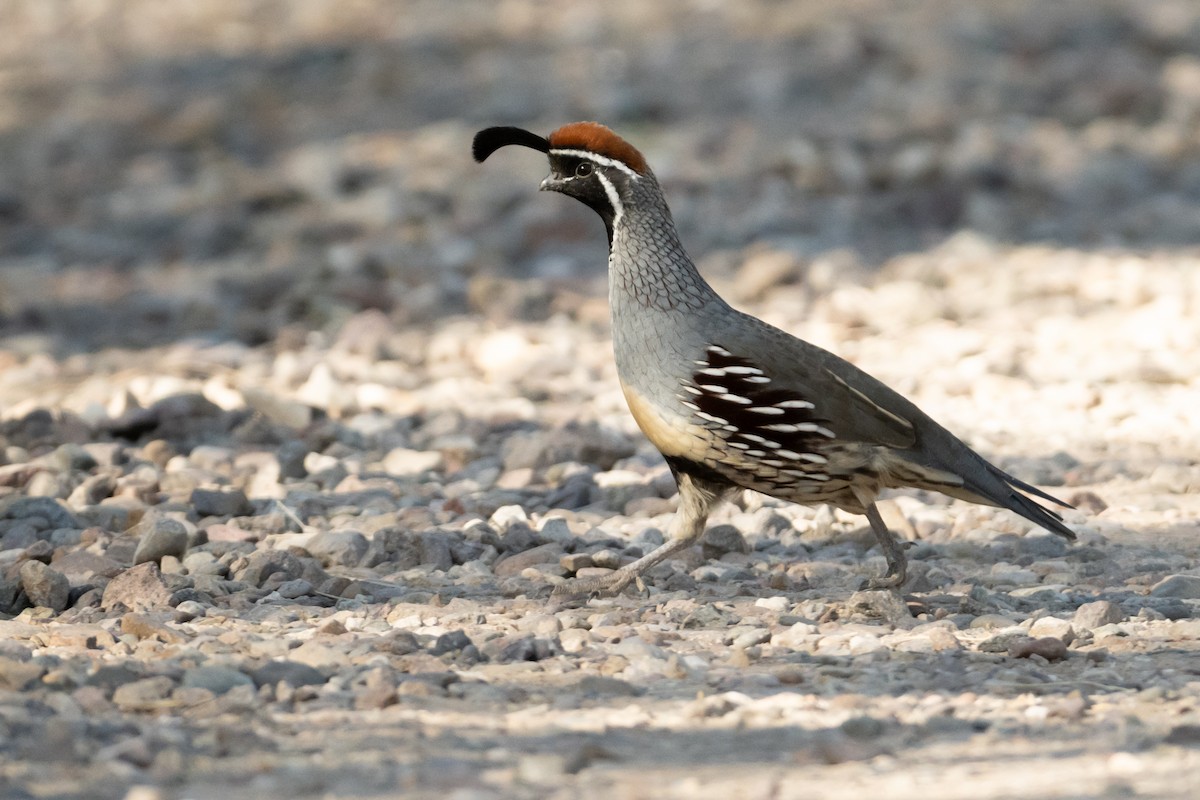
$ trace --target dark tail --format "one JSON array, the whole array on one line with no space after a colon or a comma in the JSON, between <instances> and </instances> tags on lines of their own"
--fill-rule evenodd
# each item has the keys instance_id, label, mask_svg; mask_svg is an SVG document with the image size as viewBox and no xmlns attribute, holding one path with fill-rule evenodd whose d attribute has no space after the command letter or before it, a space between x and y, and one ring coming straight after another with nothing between
<instances>
[{"instance_id":1,"label":"dark tail","mask_svg":"<svg viewBox=\"0 0 1200 800\"><path fill-rule=\"evenodd\" d=\"M1074 508L1071 505L1031 485L1020 480L984 460L990 479L984 486L976 485L969 477L966 482L968 489L981 495L997 505L1008 509L1043 528L1059 535L1070 541L1076 540L1076 534L1063 523L1061 515L1036 502L1021 491L1066 508Z\"/></svg>"}]
</instances>

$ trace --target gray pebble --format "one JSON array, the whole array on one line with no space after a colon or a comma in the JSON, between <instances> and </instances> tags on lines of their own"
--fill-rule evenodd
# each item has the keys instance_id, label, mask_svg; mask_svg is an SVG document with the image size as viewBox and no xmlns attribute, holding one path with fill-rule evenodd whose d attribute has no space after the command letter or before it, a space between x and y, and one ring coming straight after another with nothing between
<instances>
[{"instance_id":1,"label":"gray pebble","mask_svg":"<svg viewBox=\"0 0 1200 800\"><path fill-rule=\"evenodd\" d=\"M326 566L358 566L368 551L369 543L365 536L357 531L328 531L315 534L304 548Z\"/></svg>"},{"instance_id":2,"label":"gray pebble","mask_svg":"<svg viewBox=\"0 0 1200 800\"><path fill-rule=\"evenodd\" d=\"M304 463L309 451L307 445L299 441L291 441L282 445L276 453L280 471L280 477L284 479L303 479L307 474Z\"/></svg>"},{"instance_id":3,"label":"gray pebble","mask_svg":"<svg viewBox=\"0 0 1200 800\"><path fill-rule=\"evenodd\" d=\"M202 688L210 691L217 695L222 695L239 686L253 686L255 682L251 677L240 671L229 667L204 665L186 670L183 675L181 685L188 688Z\"/></svg>"},{"instance_id":4,"label":"gray pebble","mask_svg":"<svg viewBox=\"0 0 1200 800\"><path fill-rule=\"evenodd\" d=\"M573 553L564 555L560 559L560 564L568 573L573 574L582 569L590 568L596 566L591 554L585 553Z\"/></svg>"},{"instance_id":5,"label":"gray pebble","mask_svg":"<svg viewBox=\"0 0 1200 800\"><path fill-rule=\"evenodd\" d=\"M976 616L969 622L969 627L973 629L983 629L1006 628L1014 625L1015 621L1011 618L1000 614L987 613Z\"/></svg>"},{"instance_id":6,"label":"gray pebble","mask_svg":"<svg viewBox=\"0 0 1200 800\"><path fill-rule=\"evenodd\" d=\"M592 640L590 632L586 630L576 628L572 628L561 632L559 636L560 645L566 653L579 653L589 646Z\"/></svg>"},{"instance_id":7,"label":"gray pebble","mask_svg":"<svg viewBox=\"0 0 1200 800\"><path fill-rule=\"evenodd\" d=\"M875 617L881 618L895 625L902 625L911 624L912 614L907 604L896 592L884 590L857 591L850 597L848 604L851 609Z\"/></svg>"},{"instance_id":8,"label":"gray pebble","mask_svg":"<svg viewBox=\"0 0 1200 800\"><path fill-rule=\"evenodd\" d=\"M509 436L501 449L505 470L513 470L526 467L537 469L565 462L577 462L598 465L601 470L610 470L618 460L634 455L634 447L629 439L614 432L594 425L582 425L571 429L556 431L537 431Z\"/></svg>"},{"instance_id":9,"label":"gray pebble","mask_svg":"<svg viewBox=\"0 0 1200 800\"><path fill-rule=\"evenodd\" d=\"M136 711L151 711L158 707L168 696L176 684L172 678L164 675L136 679L116 687L112 699L113 703L123 710Z\"/></svg>"},{"instance_id":10,"label":"gray pebble","mask_svg":"<svg viewBox=\"0 0 1200 800\"><path fill-rule=\"evenodd\" d=\"M681 626L686 629L705 629L721 627L737 622L736 616L707 604L698 606L683 619Z\"/></svg>"},{"instance_id":11,"label":"gray pebble","mask_svg":"<svg viewBox=\"0 0 1200 800\"><path fill-rule=\"evenodd\" d=\"M1052 533L1037 530L1019 537L1016 542L1016 548L1020 553L1040 559L1059 558L1069 553L1070 544L1060 536Z\"/></svg>"},{"instance_id":12,"label":"gray pebble","mask_svg":"<svg viewBox=\"0 0 1200 800\"><path fill-rule=\"evenodd\" d=\"M251 677L256 685L260 686L267 685L273 686L281 682L285 683L293 687L320 685L326 682L325 676L317 669L306 664L288 660L272 660L252 672Z\"/></svg>"},{"instance_id":13,"label":"gray pebble","mask_svg":"<svg viewBox=\"0 0 1200 800\"><path fill-rule=\"evenodd\" d=\"M562 631L562 623L560 619L552 614L533 614L525 616L518 621L518 627L521 631L528 632L541 637L554 637Z\"/></svg>"},{"instance_id":14,"label":"gray pebble","mask_svg":"<svg viewBox=\"0 0 1200 800\"><path fill-rule=\"evenodd\" d=\"M25 549L39 539L39 528L26 521L6 521L0 523L0 530L2 534L0 538L0 550Z\"/></svg>"},{"instance_id":15,"label":"gray pebble","mask_svg":"<svg viewBox=\"0 0 1200 800\"><path fill-rule=\"evenodd\" d=\"M185 586L173 592L168 600L168 605L177 609L180 604L191 602L199 603L207 607L213 606L213 597L206 591L188 586Z\"/></svg>"},{"instance_id":16,"label":"gray pebble","mask_svg":"<svg viewBox=\"0 0 1200 800\"><path fill-rule=\"evenodd\" d=\"M1011 645L1022 640L1030 640L1029 636L1022 632L1008 632L999 634L981 642L978 646L979 652L990 653L1004 653L1008 652Z\"/></svg>"},{"instance_id":17,"label":"gray pebble","mask_svg":"<svg viewBox=\"0 0 1200 800\"><path fill-rule=\"evenodd\" d=\"M436 656L460 651L473 644L469 636L461 630L456 630L440 635L434 643L429 649L429 653Z\"/></svg>"},{"instance_id":18,"label":"gray pebble","mask_svg":"<svg viewBox=\"0 0 1200 800\"><path fill-rule=\"evenodd\" d=\"M62 471L78 471L87 472L97 467L97 462L91 453L79 444L69 443L58 446L52 453L45 457L44 462L52 468Z\"/></svg>"},{"instance_id":19,"label":"gray pebble","mask_svg":"<svg viewBox=\"0 0 1200 800\"><path fill-rule=\"evenodd\" d=\"M421 534L418 541L418 554L416 563L427 565L432 569L446 571L456 563L464 563L479 557L484 548L482 544L462 539L453 539L448 534L438 531L429 531Z\"/></svg>"},{"instance_id":20,"label":"gray pebble","mask_svg":"<svg viewBox=\"0 0 1200 800\"><path fill-rule=\"evenodd\" d=\"M1117 604L1102 600L1083 604L1075 612L1072 618L1073 625L1085 630L1092 630L1108 624L1122 623L1127 617L1123 610Z\"/></svg>"},{"instance_id":21,"label":"gray pebble","mask_svg":"<svg viewBox=\"0 0 1200 800\"><path fill-rule=\"evenodd\" d=\"M1157 597L1187 599L1200 599L1200 575L1182 574L1174 574L1166 577L1152 587L1150 591L1150 596Z\"/></svg>"},{"instance_id":22,"label":"gray pebble","mask_svg":"<svg viewBox=\"0 0 1200 800\"><path fill-rule=\"evenodd\" d=\"M282 573L282 580L291 580L301 577L304 572L304 566L298 557L289 552L280 550L255 550L241 563L235 562L231 567L231 573L234 579L261 587L270 576Z\"/></svg>"},{"instance_id":23,"label":"gray pebble","mask_svg":"<svg viewBox=\"0 0 1200 800\"><path fill-rule=\"evenodd\" d=\"M187 622L205 616L208 610L208 606L196 600L185 600L175 605L175 613L174 618L176 622Z\"/></svg>"},{"instance_id":24,"label":"gray pebble","mask_svg":"<svg viewBox=\"0 0 1200 800\"><path fill-rule=\"evenodd\" d=\"M1200 746L1200 725L1192 724L1182 724L1173 726L1164 739L1164 743L1168 744L1192 747Z\"/></svg>"},{"instance_id":25,"label":"gray pebble","mask_svg":"<svg viewBox=\"0 0 1200 800\"><path fill-rule=\"evenodd\" d=\"M110 693L120 686L134 682L144 675L136 665L124 664L107 664L95 668L84 680L84 685L102 689Z\"/></svg>"},{"instance_id":26,"label":"gray pebble","mask_svg":"<svg viewBox=\"0 0 1200 800\"><path fill-rule=\"evenodd\" d=\"M1125 604L1126 610L1135 610L1137 618L1141 619L1156 620L1168 619L1177 620L1189 618L1195 615L1192 602L1174 597L1159 597L1151 595L1137 599L1132 603Z\"/></svg>"},{"instance_id":27,"label":"gray pebble","mask_svg":"<svg viewBox=\"0 0 1200 800\"><path fill-rule=\"evenodd\" d=\"M576 685L576 689L586 697L598 698L613 697L629 697L641 695L646 690L636 685L618 678L596 675L585 675Z\"/></svg>"},{"instance_id":28,"label":"gray pebble","mask_svg":"<svg viewBox=\"0 0 1200 800\"><path fill-rule=\"evenodd\" d=\"M712 560L718 559L727 553L751 553L751 547L743 535L735 526L726 524L712 526L706 530L701 541L702 551L705 558Z\"/></svg>"},{"instance_id":29,"label":"gray pebble","mask_svg":"<svg viewBox=\"0 0 1200 800\"><path fill-rule=\"evenodd\" d=\"M227 565L218 560L216 556L210 551L194 551L183 556L181 563L183 567L190 574L201 574L223 576L229 573Z\"/></svg>"},{"instance_id":30,"label":"gray pebble","mask_svg":"<svg viewBox=\"0 0 1200 800\"><path fill-rule=\"evenodd\" d=\"M392 631L374 642L373 646L377 651L396 655L406 655L421 650L421 644L415 635L407 631Z\"/></svg>"},{"instance_id":31,"label":"gray pebble","mask_svg":"<svg viewBox=\"0 0 1200 800\"><path fill-rule=\"evenodd\" d=\"M186 527L179 520L153 515L152 519L139 525L141 536L133 556L133 564L137 564L154 561L159 563L166 555L181 559L187 550L188 542L188 533Z\"/></svg>"},{"instance_id":32,"label":"gray pebble","mask_svg":"<svg viewBox=\"0 0 1200 800\"><path fill-rule=\"evenodd\" d=\"M332 644L320 639L311 639L289 652L289 659L296 662L318 669L334 669L342 667L347 663L345 644Z\"/></svg>"},{"instance_id":33,"label":"gray pebble","mask_svg":"<svg viewBox=\"0 0 1200 800\"><path fill-rule=\"evenodd\" d=\"M880 720L874 717L864 715L849 718L839 726L841 731L852 738L863 740L875 739L882 735L886 728L885 724Z\"/></svg>"},{"instance_id":34,"label":"gray pebble","mask_svg":"<svg viewBox=\"0 0 1200 800\"><path fill-rule=\"evenodd\" d=\"M72 490L68 496L67 503L72 507L78 509L94 505L111 496L117 484L113 476L106 474L91 475Z\"/></svg>"},{"instance_id":35,"label":"gray pebble","mask_svg":"<svg viewBox=\"0 0 1200 800\"><path fill-rule=\"evenodd\" d=\"M592 553L590 557L592 562L591 566L607 569L617 569L623 566L631 560L620 553L610 548L603 548Z\"/></svg>"},{"instance_id":36,"label":"gray pebble","mask_svg":"<svg viewBox=\"0 0 1200 800\"><path fill-rule=\"evenodd\" d=\"M511 554L523 552L543 544L539 534L535 531L525 522L516 522L506 526L500 541L500 546L503 551Z\"/></svg>"},{"instance_id":37,"label":"gray pebble","mask_svg":"<svg viewBox=\"0 0 1200 800\"><path fill-rule=\"evenodd\" d=\"M30 560L23 563L20 569L21 583L32 605L50 608L57 612L63 610L67 607L70 590L70 584L66 576L57 570L39 561Z\"/></svg>"},{"instance_id":38,"label":"gray pebble","mask_svg":"<svg viewBox=\"0 0 1200 800\"><path fill-rule=\"evenodd\" d=\"M81 528L86 527L77 517L57 500L49 497L15 497L0 506L3 510L0 517L17 520L28 520L40 530L52 530L58 528Z\"/></svg>"},{"instance_id":39,"label":"gray pebble","mask_svg":"<svg viewBox=\"0 0 1200 800\"><path fill-rule=\"evenodd\" d=\"M308 596L312 594L314 589L313 585L307 580L301 578L282 582L275 590L284 598L293 599Z\"/></svg>"},{"instance_id":40,"label":"gray pebble","mask_svg":"<svg viewBox=\"0 0 1200 800\"><path fill-rule=\"evenodd\" d=\"M551 564L557 565L563 554L562 548L559 544L552 542L514 553L496 562L493 568L495 574L500 577L506 577L516 575L525 569L536 565Z\"/></svg>"},{"instance_id":41,"label":"gray pebble","mask_svg":"<svg viewBox=\"0 0 1200 800\"><path fill-rule=\"evenodd\" d=\"M1026 636L1017 638L1009 642L1008 653L1012 658L1028 658L1035 655L1052 662L1066 659L1069 654L1067 644L1060 639L1053 637L1046 637L1036 638Z\"/></svg>"},{"instance_id":42,"label":"gray pebble","mask_svg":"<svg viewBox=\"0 0 1200 800\"><path fill-rule=\"evenodd\" d=\"M748 628L739 626L732 629L726 634L725 640L731 647L742 649L767 642L771 640L771 631L766 628Z\"/></svg>"},{"instance_id":43,"label":"gray pebble","mask_svg":"<svg viewBox=\"0 0 1200 800\"><path fill-rule=\"evenodd\" d=\"M1035 620L1029 627L1029 635L1035 638L1052 637L1060 639L1068 646L1075 638L1075 632L1071 623L1066 620L1051 616L1044 616Z\"/></svg>"},{"instance_id":44,"label":"gray pebble","mask_svg":"<svg viewBox=\"0 0 1200 800\"><path fill-rule=\"evenodd\" d=\"M247 515L253 510L245 494L239 490L212 490L196 488L191 493L190 502L199 516L226 517Z\"/></svg>"}]
</instances>

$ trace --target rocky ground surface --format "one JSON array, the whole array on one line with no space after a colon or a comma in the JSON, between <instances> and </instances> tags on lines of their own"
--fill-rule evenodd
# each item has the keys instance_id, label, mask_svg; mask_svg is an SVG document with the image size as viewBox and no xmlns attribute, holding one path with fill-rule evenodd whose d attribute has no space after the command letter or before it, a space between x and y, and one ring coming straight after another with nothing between
<instances>
[{"instance_id":1,"label":"rocky ground surface","mask_svg":"<svg viewBox=\"0 0 1200 800\"><path fill-rule=\"evenodd\" d=\"M610 4L608 16L583 3L214 2L179 6L117 1L4 4L0 68L0 796L18 798L597 797L1194 798L1200 784L1200 143L1200 11L1191 3L868 3ZM1072 503L1073 545L1005 513L906 491L882 503L887 522L911 544L912 580L902 593L857 591L884 563L862 518L745 495L715 514L702 546L653 570L645 593L555 608L547 596L562 579L619 567L659 543L676 503L669 472L626 413L610 357L599 223L587 211L533 192L545 168L537 154L503 154L481 169L466 158L472 131L502 121L544 128L578 117L604 118L645 146L706 275L735 304L845 356L900 390L1003 467Z\"/></svg>"}]
</instances>

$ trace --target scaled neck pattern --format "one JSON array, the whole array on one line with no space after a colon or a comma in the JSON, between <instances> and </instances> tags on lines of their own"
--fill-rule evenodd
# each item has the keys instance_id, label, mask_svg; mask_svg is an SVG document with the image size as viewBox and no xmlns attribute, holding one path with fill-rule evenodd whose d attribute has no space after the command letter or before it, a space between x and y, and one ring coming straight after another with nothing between
<instances>
[{"instance_id":1,"label":"scaled neck pattern","mask_svg":"<svg viewBox=\"0 0 1200 800\"><path fill-rule=\"evenodd\" d=\"M610 300L615 313L618 307L632 302L659 311L698 311L722 301L700 275L679 240L670 211L663 198L655 177L648 171L640 179L629 183L621 199L621 208L615 216L610 234L609 272Z\"/></svg>"}]
</instances>

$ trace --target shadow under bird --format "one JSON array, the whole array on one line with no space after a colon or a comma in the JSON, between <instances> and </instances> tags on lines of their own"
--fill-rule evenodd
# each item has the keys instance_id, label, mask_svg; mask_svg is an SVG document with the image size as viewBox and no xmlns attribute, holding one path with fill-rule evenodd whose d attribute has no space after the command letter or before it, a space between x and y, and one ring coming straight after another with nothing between
<instances>
[{"instance_id":1,"label":"shadow under bird","mask_svg":"<svg viewBox=\"0 0 1200 800\"><path fill-rule=\"evenodd\" d=\"M802 505L828 504L866 517L887 561L887 573L868 582L870 588L898 588L907 580L907 561L902 545L886 526L875 504L882 489L906 487L931 490L975 503L1005 508L1071 541L1076 536L1059 514L1033 501L1025 492L1064 507L1068 505L996 467L898 393L845 360L731 307L709 286L683 248L661 188L641 153L605 126L588 121L561 126L546 138L514 126L482 129L473 140L473 157L481 163L500 147L519 144L548 154L551 171L539 187L575 198L597 212L606 226L609 243L608 266L614 352L621 387L637 424L665 458L679 487L679 507L662 546L604 577L568 580L554 591L558 597L619 593L657 563L700 539L712 507L737 489L750 489Z\"/></svg>"}]
</instances>

